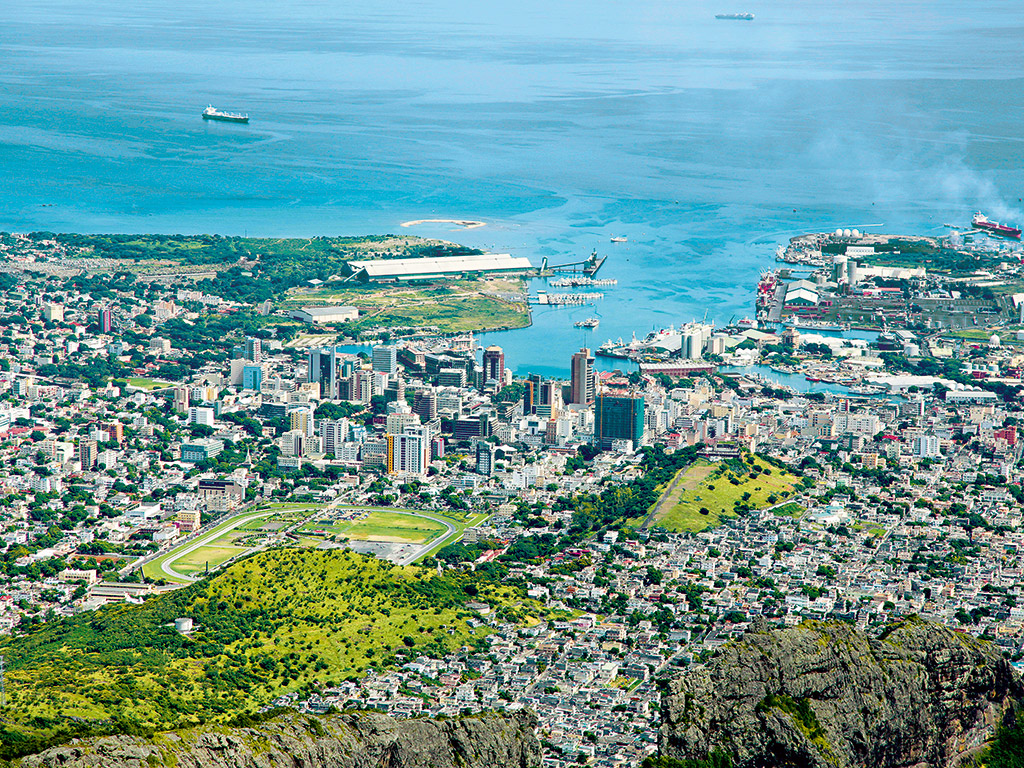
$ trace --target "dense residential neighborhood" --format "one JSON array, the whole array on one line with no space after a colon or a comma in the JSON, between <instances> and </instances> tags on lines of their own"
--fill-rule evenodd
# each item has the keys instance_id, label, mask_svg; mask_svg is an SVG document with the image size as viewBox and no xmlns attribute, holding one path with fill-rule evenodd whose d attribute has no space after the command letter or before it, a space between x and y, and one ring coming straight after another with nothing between
<instances>
[{"instance_id":1,"label":"dense residential neighborhood","mask_svg":"<svg viewBox=\"0 0 1024 768\"><path fill-rule=\"evenodd\" d=\"M480 644L440 658L423 657L278 699L313 711L359 706L410 716L526 706L539 713L548 764L634 765L654 748L660 673L700 662L752 627L831 618L868 628L912 613L993 640L1016 662L1024 649L1019 392L1024 355L1013 339L950 340L938 334L882 333L869 338L693 324L651 336L663 359L601 372L586 347L567 360L568 379L512 375L530 361L508 361L500 346L479 347L472 334L357 338L345 326L356 316L309 312L300 320L270 303L223 299L201 280L147 279L127 271L88 275L52 241L3 236L7 256L0 336L0 534L3 540L0 630L10 634L111 603L141 603L269 547L348 549L430 569L490 573L520 588L545 618L535 623L509 622L485 602L467 601L470 627L492 630Z\"/></svg>"}]
</instances>

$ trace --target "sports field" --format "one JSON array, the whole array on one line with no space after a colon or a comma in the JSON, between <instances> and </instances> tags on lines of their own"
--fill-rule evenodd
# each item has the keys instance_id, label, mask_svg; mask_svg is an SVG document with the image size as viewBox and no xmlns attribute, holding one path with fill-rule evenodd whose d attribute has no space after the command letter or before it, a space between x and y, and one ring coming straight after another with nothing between
<instances>
[{"instance_id":1,"label":"sports field","mask_svg":"<svg viewBox=\"0 0 1024 768\"><path fill-rule=\"evenodd\" d=\"M176 571L184 575L193 576L206 570L207 566L211 569L232 558L247 551L246 547L226 546L218 545L216 546L203 546L189 553L174 561L173 566Z\"/></svg>"},{"instance_id":2,"label":"sports field","mask_svg":"<svg viewBox=\"0 0 1024 768\"><path fill-rule=\"evenodd\" d=\"M446 529L442 524L422 517L382 510L373 510L365 518L358 520L313 520L307 523L300 529L303 533L307 533L337 536L354 540L379 541L401 543L424 543L443 533Z\"/></svg>"}]
</instances>

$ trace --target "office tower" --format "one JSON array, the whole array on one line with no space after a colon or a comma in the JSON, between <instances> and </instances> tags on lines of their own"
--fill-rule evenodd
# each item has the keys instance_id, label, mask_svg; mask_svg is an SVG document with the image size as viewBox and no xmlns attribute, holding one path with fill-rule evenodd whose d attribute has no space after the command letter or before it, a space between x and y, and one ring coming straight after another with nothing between
<instances>
[{"instance_id":1,"label":"office tower","mask_svg":"<svg viewBox=\"0 0 1024 768\"><path fill-rule=\"evenodd\" d=\"M262 365L256 364L251 364L243 366L242 388L250 390L260 390L263 382L264 374Z\"/></svg>"},{"instance_id":2,"label":"office tower","mask_svg":"<svg viewBox=\"0 0 1024 768\"><path fill-rule=\"evenodd\" d=\"M406 390L404 381L398 374L391 377L384 389L384 394L386 402L405 402L405 396Z\"/></svg>"},{"instance_id":3,"label":"office tower","mask_svg":"<svg viewBox=\"0 0 1024 768\"><path fill-rule=\"evenodd\" d=\"M252 337L246 337L244 348L244 358L254 363L258 363L262 362L262 354L261 339Z\"/></svg>"},{"instance_id":4,"label":"office tower","mask_svg":"<svg viewBox=\"0 0 1024 768\"><path fill-rule=\"evenodd\" d=\"M97 322L100 332L105 334L111 332L112 328L112 310L106 308L98 310L97 317Z\"/></svg>"},{"instance_id":5,"label":"office tower","mask_svg":"<svg viewBox=\"0 0 1024 768\"><path fill-rule=\"evenodd\" d=\"M290 430L282 435L279 441L280 448L283 455L294 457L301 457L305 455L306 441L306 436L301 430Z\"/></svg>"},{"instance_id":6,"label":"office tower","mask_svg":"<svg viewBox=\"0 0 1024 768\"><path fill-rule=\"evenodd\" d=\"M524 383L523 402L523 411L524 415L534 415L536 412L536 404L540 397L540 391L542 380L541 376L537 374L530 374Z\"/></svg>"},{"instance_id":7,"label":"office tower","mask_svg":"<svg viewBox=\"0 0 1024 768\"><path fill-rule=\"evenodd\" d=\"M397 347L390 345L381 345L373 348L372 353L372 370L379 373L394 374L398 372L397 353Z\"/></svg>"},{"instance_id":8,"label":"office tower","mask_svg":"<svg viewBox=\"0 0 1024 768\"><path fill-rule=\"evenodd\" d=\"M644 399L643 395L633 396L614 396L599 394L596 398L595 423L595 437L600 448L606 449L611 447L614 440L631 440L634 448L639 446L642 440L644 431Z\"/></svg>"},{"instance_id":9,"label":"office tower","mask_svg":"<svg viewBox=\"0 0 1024 768\"><path fill-rule=\"evenodd\" d=\"M432 389L420 389L415 391L412 408L413 413L419 416L422 421L428 421L437 417L438 407L438 401L436 391Z\"/></svg>"},{"instance_id":10,"label":"office tower","mask_svg":"<svg viewBox=\"0 0 1024 768\"><path fill-rule=\"evenodd\" d=\"M573 354L571 364L571 403L579 405L587 405L593 402L595 393L595 380L594 365L595 359L588 348L581 348L580 352Z\"/></svg>"},{"instance_id":11,"label":"office tower","mask_svg":"<svg viewBox=\"0 0 1024 768\"><path fill-rule=\"evenodd\" d=\"M320 350L311 350L308 354L308 366L307 381L320 383L321 398L330 399L338 398L338 384L337 355L334 347Z\"/></svg>"},{"instance_id":12,"label":"office tower","mask_svg":"<svg viewBox=\"0 0 1024 768\"><path fill-rule=\"evenodd\" d=\"M503 351L501 347L492 345L485 350L483 357L483 370L484 384L490 381L494 381L499 388L504 385L505 373L505 363Z\"/></svg>"}]
</instances>

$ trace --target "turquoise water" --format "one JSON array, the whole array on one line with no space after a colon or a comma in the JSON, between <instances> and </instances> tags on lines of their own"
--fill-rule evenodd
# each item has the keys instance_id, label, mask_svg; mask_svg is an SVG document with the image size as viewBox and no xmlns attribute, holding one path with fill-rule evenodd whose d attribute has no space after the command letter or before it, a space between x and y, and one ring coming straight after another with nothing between
<instances>
[{"instance_id":1,"label":"turquoise water","mask_svg":"<svg viewBox=\"0 0 1024 768\"><path fill-rule=\"evenodd\" d=\"M721 322L751 314L752 285L761 269L773 266L774 245L801 231L848 226L873 231L940 232L943 222L963 222L978 208L1002 220L1022 221L1021 113L1024 13L1019 3L887 2L706 2L695 0L571 3L444 0L355 4L323 1L6 0L0 18L0 230L211 232L257 235L356 234L405 231L553 261L580 259L595 248L610 257L602 275L620 280L597 307L537 311L533 329L485 337L505 347L508 363L521 372L564 373L575 348L705 316ZM431 217L482 219L489 226L468 232L433 224L402 231L400 222ZM198 114L208 104L253 115L249 126L203 122ZM755 12L752 23L716 21L714 12ZM596 312L602 317L597 331L574 329L571 323ZM611 245L611 235L628 236L629 243Z\"/></svg>"}]
</instances>

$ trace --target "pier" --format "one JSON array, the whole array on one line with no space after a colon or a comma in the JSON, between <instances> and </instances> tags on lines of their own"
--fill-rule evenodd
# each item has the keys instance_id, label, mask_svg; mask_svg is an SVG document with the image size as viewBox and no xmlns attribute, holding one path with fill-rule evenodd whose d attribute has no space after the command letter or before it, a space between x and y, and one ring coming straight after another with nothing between
<instances>
[{"instance_id":1,"label":"pier","mask_svg":"<svg viewBox=\"0 0 1024 768\"><path fill-rule=\"evenodd\" d=\"M557 265L550 265L546 257L544 257L538 275L541 276L547 276L558 273L574 273L593 278L607 260L607 256L598 256L597 251L595 249L589 257L584 260Z\"/></svg>"}]
</instances>

